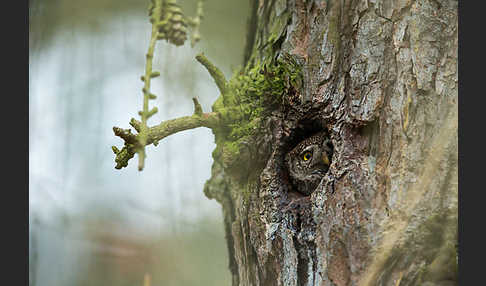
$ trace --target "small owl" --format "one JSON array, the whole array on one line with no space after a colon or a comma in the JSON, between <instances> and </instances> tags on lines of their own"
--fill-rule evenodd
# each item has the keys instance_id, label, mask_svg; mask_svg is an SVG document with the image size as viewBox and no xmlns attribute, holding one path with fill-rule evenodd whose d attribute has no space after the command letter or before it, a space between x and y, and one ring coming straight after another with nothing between
<instances>
[{"instance_id":1,"label":"small owl","mask_svg":"<svg viewBox=\"0 0 486 286\"><path fill-rule=\"evenodd\" d=\"M285 160L289 173L292 182L297 191L305 195L309 195L314 191L329 168L333 151L333 147L327 132L323 131L307 138L301 142L292 150L286 155Z\"/></svg>"}]
</instances>

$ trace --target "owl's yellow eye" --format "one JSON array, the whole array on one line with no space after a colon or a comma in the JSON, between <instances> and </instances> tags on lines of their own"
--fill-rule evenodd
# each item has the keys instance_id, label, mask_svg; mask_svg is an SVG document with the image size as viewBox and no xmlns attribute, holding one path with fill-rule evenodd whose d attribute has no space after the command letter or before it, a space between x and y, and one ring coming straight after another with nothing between
<instances>
[{"instance_id":1,"label":"owl's yellow eye","mask_svg":"<svg viewBox=\"0 0 486 286\"><path fill-rule=\"evenodd\" d=\"M305 152L302 157L303 160L306 161L310 159L312 154L310 153L312 152L307 151L309 152Z\"/></svg>"}]
</instances>

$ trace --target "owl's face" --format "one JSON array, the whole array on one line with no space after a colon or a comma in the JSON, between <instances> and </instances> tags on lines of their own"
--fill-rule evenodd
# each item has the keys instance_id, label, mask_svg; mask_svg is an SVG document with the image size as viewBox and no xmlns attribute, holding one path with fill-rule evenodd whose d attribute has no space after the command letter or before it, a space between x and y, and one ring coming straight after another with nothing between
<instances>
[{"instance_id":1,"label":"owl's face","mask_svg":"<svg viewBox=\"0 0 486 286\"><path fill-rule=\"evenodd\" d=\"M320 132L302 141L292 150L287 154L285 159L292 182L299 192L303 194L308 195L313 192L329 168L333 150L331 142L326 132Z\"/></svg>"}]
</instances>

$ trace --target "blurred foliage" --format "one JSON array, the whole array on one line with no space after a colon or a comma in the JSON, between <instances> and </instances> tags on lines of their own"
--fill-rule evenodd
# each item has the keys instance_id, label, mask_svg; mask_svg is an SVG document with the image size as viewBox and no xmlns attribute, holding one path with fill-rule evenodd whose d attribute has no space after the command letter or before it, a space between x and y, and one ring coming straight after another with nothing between
<instances>
[{"instance_id":1,"label":"blurred foliage","mask_svg":"<svg viewBox=\"0 0 486 286\"><path fill-rule=\"evenodd\" d=\"M59 31L64 30L79 33L85 31L92 33L103 33L106 24L116 18L122 18L127 14L140 16L147 24L147 30L138 32L150 34L150 27L146 15L150 0L125 0L121 1L109 0L87 0L83 1L67 0L29 0L29 48L31 52L36 52L45 48ZM202 38L198 50L204 52L215 64L223 69L227 74L231 74L231 69L235 69L243 63L243 48L245 44L247 23L249 12L249 1L233 0L204 0L204 18L201 25L200 31ZM196 15L196 0L179 0L178 2L187 15Z\"/></svg>"},{"instance_id":2,"label":"blurred foliage","mask_svg":"<svg viewBox=\"0 0 486 286\"><path fill-rule=\"evenodd\" d=\"M226 244L221 226L208 217L196 225L186 225L188 232L170 235L162 234L158 236L146 238L139 236L121 235L117 226L109 222L88 222L90 231L86 233L86 238L100 246L95 248L90 258L89 265L85 274L79 275L77 281L73 281L73 285L107 285L128 286L143 285L144 275L149 273L152 286L162 285L166 286L213 285L230 285L230 279L227 262ZM129 228L124 230L130 232Z\"/></svg>"},{"instance_id":3,"label":"blurred foliage","mask_svg":"<svg viewBox=\"0 0 486 286\"><path fill-rule=\"evenodd\" d=\"M149 4L144 1L136 0L112 1L114 0L87 0L83 1L63 0L29 0L29 48L31 52L41 50L48 45L60 30L66 29L79 33L87 30L91 32L103 33L103 25L107 23L114 17L118 17L127 11L131 11L135 14L141 14L145 12L145 6Z\"/></svg>"},{"instance_id":4,"label":"blurred foliage","mask_svg":"<svg viewBox=\"0 0 486 286\"><path fill-rule=\"evenodd\" d=\"M183 155L192 156L196 154L210 158L210 154L200 154L202 140L179 143L178 148L186 148L182 155L172 158L175 147L159 146L156 151L164 161L151 166L158 169L146 176L134 175L128 170L122 174L114 173L108 139L112 137L111 128L116 116L127 118L126 110L137 110L138 106L125 106L139 101L138 86L147 44L142 41L150 36L150 25L146 13L150 0L84 0L29 0L29 133L29 196L36 201L30 205L31 226L29 240L31 285L143 285L145 273L151 276L151 285L230 285L226 242L224 238L222 219L207 214L202 202L196 200L195 193L205 200L202 190L193 191L195 183L190 180L201 177L198 166L202 160L190 158L194 163L184 166L186 174L191 171L189 179L172 177L179 172L165 168L186 162ZM190 97L198 96L203 105L208 106L217 95L210 99L197 69L208 75L194 59L194 54L203 52L228 75L242 63L249 3L245 1L206 0L204 17L200 29L202 39L194 50L189 50L189 43L180 48L163 45L158 47L161 60L156 62L161 72L159 87L165 89L157 99L162 101L160 113L165 116L185 106L192 109ZM189 15L196 15L196 0L178 2ZM56 138L46 135L53 129L59 134ZM213 85L211 77L207 76L207 86ZM137 206L137 210L129 203L131 198ZM113 96L123 100L113 102ZM150 227L159 224L161 229ZM158 213L148 214L155 209Z\"/></svg>"}]
</instances>

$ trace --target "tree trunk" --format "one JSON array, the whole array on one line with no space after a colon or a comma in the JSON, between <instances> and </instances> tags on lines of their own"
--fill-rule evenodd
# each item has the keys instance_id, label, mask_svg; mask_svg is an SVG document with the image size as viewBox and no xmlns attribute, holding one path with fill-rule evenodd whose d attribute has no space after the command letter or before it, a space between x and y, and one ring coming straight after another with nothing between
<instances>
[{"instance_id":1,"label":"tree trunk","mask_svg":"<svg viewBox=\"0 0 486 286\"><path fill-rule=\"evenodd\" d=\"M206 183L205 194L222 204L230 260L229 265L235 285L457 285L457 159L458 86L457 81L457 1L447 0L260 0L253 3L245 62L280 57L288 53L302 68L303 86L296 94L290 108L274 110L264 121L264 129L247 144L246 153L236 169L228 166L220 156L215 156L211 179ZM318 130L328 130L334 149L330 169L310 197L296 193L289 182L283 156L297 143Z\"/></svg>"}]
</instances>

